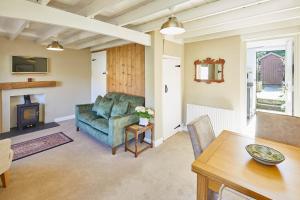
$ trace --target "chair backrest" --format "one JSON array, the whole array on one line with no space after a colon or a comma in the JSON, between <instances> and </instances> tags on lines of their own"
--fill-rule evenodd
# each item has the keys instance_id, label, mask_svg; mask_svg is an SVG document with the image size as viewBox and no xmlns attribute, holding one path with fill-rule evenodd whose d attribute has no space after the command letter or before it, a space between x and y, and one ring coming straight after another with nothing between
<instances>
[{"instance_id":1,"label":"chair backrest","mask_svg":"<svg viewBox=\"0 0 300 200\"><path fill-rule=\"evenodd\" d=\"M210 119L208 115L204 115L200 117L189 123L187 126L190 136L194 152L195 159L202 153L215 138L215 135L211 123Z\"/></svg>"},{"instance_id":2,"label":"chair backrest","mask_svg":"<svg viewBox=\"0 0 300 200\"><path fill-rule=\"evenodd\" d=\"M8 164L9 166L11 159L11 140L9 139L3 139L5 140L0 140L0 175L3 171L1 170L6 170Z\"/></svg>"},{"instance_id":3,"label":"chair backrest","mask_svg":"<svg viewBox=\"0 0 300 200\"><path fill-rule=\"evenodd\" d=\"M289 144L295 146L300 146L300 118L296 117L288 116L284 115L276 114L261 112L257 112L256 115L256 136L259 137L283 143Z\"/></svg>"}]
</instances>

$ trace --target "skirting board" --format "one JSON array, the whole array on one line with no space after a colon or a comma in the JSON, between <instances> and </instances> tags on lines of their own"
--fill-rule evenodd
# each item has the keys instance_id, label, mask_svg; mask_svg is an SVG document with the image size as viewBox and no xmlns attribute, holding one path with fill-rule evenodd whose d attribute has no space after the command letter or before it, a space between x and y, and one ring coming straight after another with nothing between
<instances>
[{"instance_id":1,"label":"skirting board","mask_svg":"<svg viewBox=\"0 0 300 200\"><path fill-rule=\"evenodd\" d=\"M154 147L157 147L163 143L163 138L161 138L154 141ZM144 140L149 143L151 143L151 139L149 138L145 138Z\"/></svg>"},{"instance_id":2,"label":"skirting board","mask_svg":"<svg viewBox=\"0 0 300 200\"><path fill-rule=\"evenodd\" d=\"M68 120L75 119L75 115L68 115L70 116L66 116L57 118L54 119L54 122L59 122Z\"/></svg>"}]
</instances>

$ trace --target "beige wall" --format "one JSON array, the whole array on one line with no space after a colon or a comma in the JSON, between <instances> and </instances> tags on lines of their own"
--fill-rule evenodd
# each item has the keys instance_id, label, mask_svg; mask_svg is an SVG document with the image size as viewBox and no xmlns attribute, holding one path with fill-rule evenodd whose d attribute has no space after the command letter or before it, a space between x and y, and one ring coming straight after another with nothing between
<instances>
[{"instance_id":1,"label":"beige wall","mask_svg":"<svg viewBox=\"0 0 300 200\"><path fill-rule=\"evenodd\" d=\"M33 42L22 40L11 41L4 38L0 38L0 82L26 81L28 77L32 77L35 81L50 80L54 80L59 82L58 87L52 88L43 88L46 94L46 98L45 117L46 121L53 121L55 118L62 117L74 114L74 106L77 104L90 102L91 77L90 56L89 50L71 50L67 49L62 52L47 51L44 46L39 45ZM49 58L49 74L15 75L11 75L11 55L46 57Z\"/></svg>"},{"instance_id":2,"label":"beige wall","mask_svg":"<svg viewBox=\"0 0 300 200\"><path fill-rule=\"evenodd\" d=\"M184 93L184 110L187 104L196 104L229 109L233 109L238 112L242 111L240 106L241 102L240 96L241 92L240 82L241 76L241 72L240 68L241 60L241 39L238 37L232 37L184 44L184 51L185 78ZM225 83L212 83L210 84L195 82L194 79L195 74L194 61L198 59L204 59L208 57L215 59L221 58L225 59L224 72ZM184 111L185 116L186 111Z\"/></svg>"},{"instance_id":3,"label":"beige wall","mask_svg":"<svg viewBox=\"0 0 300 200\"><path fill-rule=\"evenodd\" d=\"M145 46L145 106L148 107L154 108L154 32L150 32L149 34L151 37L151 46Z\"/></svg>"}]
</instances>

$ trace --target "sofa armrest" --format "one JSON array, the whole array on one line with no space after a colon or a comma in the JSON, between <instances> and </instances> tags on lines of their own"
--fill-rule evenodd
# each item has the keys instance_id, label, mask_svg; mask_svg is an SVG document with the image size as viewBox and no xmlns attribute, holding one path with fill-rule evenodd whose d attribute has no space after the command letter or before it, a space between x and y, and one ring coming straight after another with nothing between
<instances>
[{"instance_id":1,"label":"sofa armrest","mask_svg":"<svg viewBox=\"0 0 300 200\"><path fill-rule=\"evenodd\" d=\"M109 135L108 139L109 144L113 147L115 147L124 143L125 129L126 127L130 125L138 122L139 120L138 116L135 114L131 114L120 117L111 117L109 120Z\"/></svg>"},{"instance_id":2,"label":"sofa armrest","mask_svg":"<svg viewBox=\"0 0 300 200\"><path fill-rule=\"evenodd\" d=\"M76 105L75 108L75 115L79 114L80 113L85 112L92 111L92 108L94 104L83 104L79 105Z\"/></svg>"},{"instance_id":3,"label":"sofa armrest","mask_svg":"<svg viewBox=\"0 0 300 200\"><path fill-rule=\"evenodd\" d=\"M80 113L92 111L92 108L94 104L83 104L79 105L76 105L75 108L75 122L77 127L79 126L77 126L78 124L78 117L80 114Z\"/></svg>"}]
</instances>

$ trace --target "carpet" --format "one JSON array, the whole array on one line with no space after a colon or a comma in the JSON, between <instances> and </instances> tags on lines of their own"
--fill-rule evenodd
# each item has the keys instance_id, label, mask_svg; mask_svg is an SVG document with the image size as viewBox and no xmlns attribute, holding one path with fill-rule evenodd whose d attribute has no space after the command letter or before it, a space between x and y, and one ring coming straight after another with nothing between
<instances>
[{"instance_id":1,"label":"carpet","mask_svg":"<svg viewBox=\"0 0 300 200\"><path fill-rule=\"evenodd\" d=\"M61 132L57 133L56 133L37 138L15 144L12 145L12 150L13 148L14 154L13 161L21 159L41 152L60 146L66 144L70 142L73 142L73 139L69 138L68 136Z\"/></svg>"}]
</instances>

